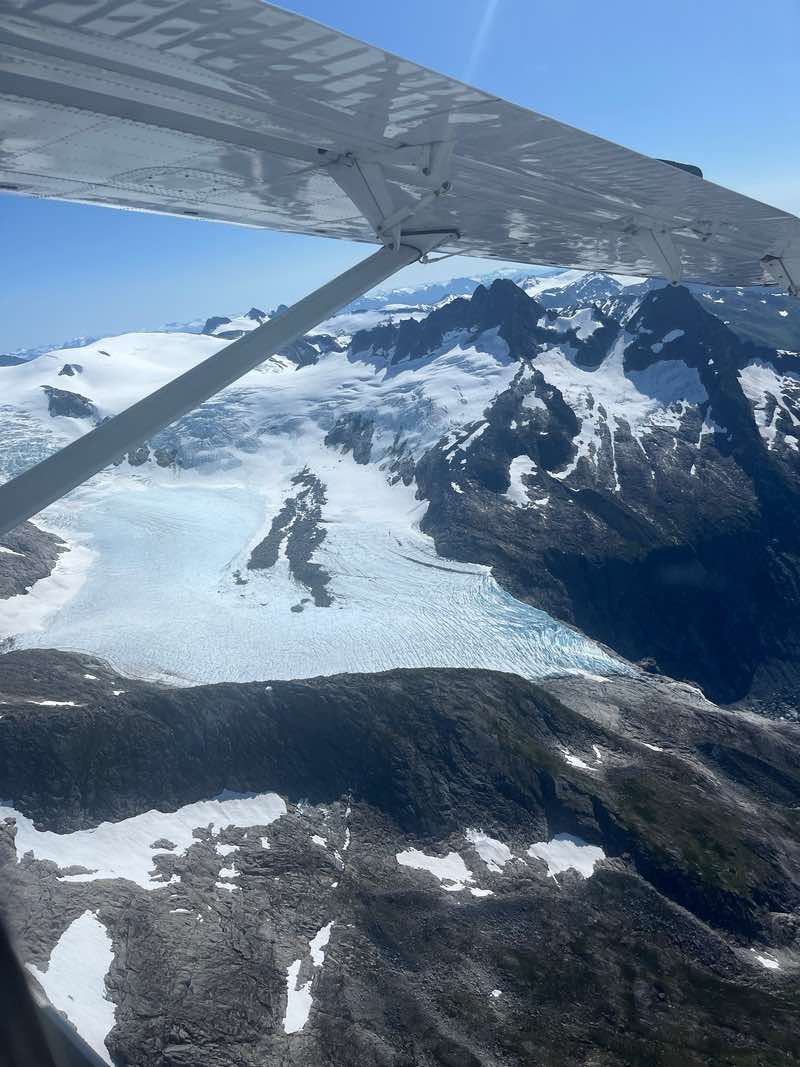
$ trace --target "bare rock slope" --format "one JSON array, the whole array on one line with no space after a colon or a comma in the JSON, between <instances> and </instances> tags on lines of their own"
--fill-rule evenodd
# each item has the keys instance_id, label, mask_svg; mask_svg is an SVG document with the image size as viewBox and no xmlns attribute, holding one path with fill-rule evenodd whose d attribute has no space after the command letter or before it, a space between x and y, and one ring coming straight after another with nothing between
<instances>
[{"instance_id":1,"label":"bare rock slope","mask_svg":"<svg viewBox=\"0 0 800 1067\"><path fill-rule=\"evenodd\" d=\"M0 657L0 783L12 805L0 827L2 899L22 953L46 988L77 931L91 928L111 944L97 994L114 1014L104 1045L117 1064L138 1065L509 1065L624 1065L797 1064L800 939L799 728L717 708L690 688L659 678L556 678L538 687L512 675L476 670L426 670L175 689L123 678L90 657L42 650Z\"/></svg>"}]
</instances>

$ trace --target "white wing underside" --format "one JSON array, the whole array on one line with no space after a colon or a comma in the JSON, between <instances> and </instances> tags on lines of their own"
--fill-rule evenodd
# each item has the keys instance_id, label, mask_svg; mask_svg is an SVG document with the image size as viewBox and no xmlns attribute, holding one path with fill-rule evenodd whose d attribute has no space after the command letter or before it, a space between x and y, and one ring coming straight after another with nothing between
<instances>
[{"instance_id":1,"label":"white wing underside","mask_svg":"<svg viewBox=\"0 0 800 1067\"><path fill-rule=\"evenodd\" d=\"M399 218L404 229L450 231L441 249L462 254L649 276L668 275L723 284L771 284L762 256L793 262L800 257L800 219L681 170L504 101L258 0L0 0L0 189L36 196L180 215L299 233L376 242L376 227ZM448 192L433 195L446 180Z\"/></svg>"}]
</instances>

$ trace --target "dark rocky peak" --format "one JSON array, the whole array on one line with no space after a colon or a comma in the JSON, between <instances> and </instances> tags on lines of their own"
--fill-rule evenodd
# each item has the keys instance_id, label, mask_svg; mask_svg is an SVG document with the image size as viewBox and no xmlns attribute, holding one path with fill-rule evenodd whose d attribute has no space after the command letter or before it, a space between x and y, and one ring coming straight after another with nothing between
<instances>
[{"instance_id":1,"label":"dark rocky peak","mask_svg":"<svg viewBox=\"0 0 800 1067\"><path fill-rule=\"evenodd\" d=\"M62 416L76 418L89 418L96 419L98 414L97 410L93 403L86 397L74 392L59 389L46 385L41 387L48 398L48 406L49 414L54 417Z\"/></svg>"},{"instance_id":2,"label":"dark rocky peak","mask_svg":"<svg viewBox=\"0 0 800 1067\"><path fill-rule=\"evenodd\" d=\"M664 324L677 318L695 314L699 316L704 310L687 287L683 285L665 285L645 293L631 319L631 323L641 323L645 328ZM663 321L657 321L660 315Z\"/></svg>"},{"instance_id":3,"label":"dark rocky peak","mask_svg":"<svg viewBox=\"0 0 800 1067\"><path fill-rule=\"evenodd\" d=\"M345 351L345 346L339 342L337 338L328 334L307 334L305 340L316 348L319 353L340 352Z\"/></svg>"},{"instance_id":4,"label":"dark rocky peak","mask_svg":"<svg viewBox=\"0 0 800 1067\"><path fill-rule=\"evenodd\" d=\"M83 366L78 364L65 363L58 373L58 376L74 376L83 372Z\"/></svg>"},{"instance_id":5,"label":"dark rocky peak","mask_svg":"<svg viewBox=\"0 0 800 1067\"><path fill-rule=\"evenodd\" d=\"M619 334L621 327L618 320L610 316L597 304L589 304L585 306L565 309L547 308L543 317L540 321L540 326L551 332L547 336L548 346L558 344L570 351L570 357L577 367L587 370L595 370L602 364ZM586 319L587 313L591 322L599 324L589 332L586 328ZM582 311L581 321L576 321L575 316Z\"/></svg>"},{"instance_id":6,"label":"dark rocky peak","mask_svg":"<svg viewBox=\"0 0 800 1067\"><path fill-rule=\"evenodd\" d=\"M597 301L602 307L603 311L617 322L623 322L627 320L637 307L647 293L654 292L662 288L667 284L662 279L646 278L637 284L623 288L615 295L604 301Z\"/></svg>"},{"instance_id":7,"label":"dark rocky peak","mask_svg":"<svg viewBox=\"0 0 800 1067\"><path fill-rule=\"evenodd\" d=\"M455 329L464 328L466 321L465 307L470 303L467 298L457 298L435 310L423 320L405 319L398 323L388 322L369 329L359 330L353 335L351 346L353 353L360 353L371 349L375 355L387 357L392 364L407 360L421 358L437 348L445 334Z\"/></svg>"},{"instance_id":8,"label":"dark rocky peak","mask_svg":"<svg viewBox=\"0 0 800 1067\"><path fill-rule=\"evenodd\" d=\"M724 453L732 455L759 488L763 509L765 494L776 501L786 498L788 490L785 485L766 487L773 479L773 465L755 423L752 407L741 387L738 371L757 358L774 364L779 359L776 352L741 337L713 314L684 286L668 286L647 293L625 326L635 338L625 351L624 363L626 372L641 371L663 360L680 360L696 370L709 398L708 415L727 432L717 436L716 444Z\"/></svg>"},{"instance_id":9,"label":"dark rocky peak","mask_svg":"<svg viewBox=\"0 0 800 1067\"><path fill-rule=\"evenodd\" d=\"M213 335L220 326L230 323L231 319L228 317L218 316L208 318L202 330L202 333L208 335Z\"/></svg>"},{"instance_id":10,"label":"dark rocky peak","mask_svg":"<svg viewBox=\"0 0 800 1067\"><path fill-rule=\"evenodd\" d=\"M266 319L270 317L267 313L260 309L253 307L246 313L246 318L260 323L266 321Z\"/></svg>"},{"instance_id":11,"label":"dark rocky peak","mask_svg":"<svg viewBox=\"0 0 800 1067\"><path fill-rule=\"evenodd\" d=\"M509 490L511 462L518 457L527 457L537 474L531 480L543 488L539 496L568 493L559 482L551 483L547 475L568 463L573 451L572 439L580 432L580 421L557 388L546 382L541 372L533 366L523 363L508 388L498 395L479 420L464 427L458 436L448 434L418 462L414 473L422 495L449 509L478 508L483 516L495 509L498 494L504 494ZM469 483L468 492L453 490L453 477L460 483ZM514 509L504 503L500 510Z\"/></svg>"},{"instance_id":12,"label":"dark rocky peak","mask_svg":"<svg viewBox=\"0 0 800 1067\"><path fill-rule=\"evenodd\" d=\"M800 842L792 810L800 794L796 729L718 710L687 689L661 679L561 677L538 687L512 675L478 670L421 670L176 689L121 676L91 657L34 649L0 657L4 721L0 736L0 776L18 811L59 834L214 797L223 789L251 794L275 789L286 801L285 812L263 828L217 825L180 844L167 825L151 834L152 891L99 871L79 879L28 847L22 818L0 823L3 902L23 961L45 971L65 928L89 909L102 924L115 954L104 989L116 1012L106 1044L114 1063L249 1067L261 1063L373 1067L586 1064L588 1019L593 1061L606 1067L796 1064L797 1005L795 973ZM300 977L313 1004L303 1033L286 1034L287 965L305 956L313 930L332 935L327 953ZM456 854L468 884L456 885L400 863L400 853L413 847L426 856ZM581 871L543 858L556 842L596 851ZM490 862L467 827L479 827L512 861ZM74 706L30 704L45 692L70 693Z\"/></svg>"},{"instance_id":13,"label":"dark rocky peak","mask_svg":"<svg viewBox=\"0 0 800 1067\"><path fill-rule=\"evenodd\" d=\"M319 348L307 338L300 337L279 349L278 354L294 363L298 369L317 363L319 358Z\"/></svg>"},{"instance_id":14,"label":"dark rocky peak","mask_svg":"<svg viewBox=\"0 0 800 1067\"><path fill-rule=\"evenodd\" d=\"M633 867L654 889L718 928L750 937L771 924L770 912L794 910L800 901L796 872L800 863L797 823L789 817L800 793L796 730L766 722L736 721L741 752L732 736L733 716L662 679L612 678L601 688L578 677L550 683L564 698L513 675L490 671L418 669L309 679L171 688L116 675L111 667L75 653L31 649L3 655L0 683L8 725L0 743L0 770L9 793L44 828L64 832L158 807L169 808L218 794L223 787L246 793L268 789L330 805L347 794L355 806L370 805L403 832L440 838L486 822L510 832L533 825L583 836ZM29 704L40 692L68 692L77 698L71 707ZM637 739L656 736L669 750L651 758ZM106 694L123 681L126 699L108 710ZM572 749L594 765L569 763L563 756ZM597 747L612 770L597 774ZM713 787L705 761L715 770Z\"/></svg>"},{"instance_id":15,"label":"dark rocky peak","mask_svg":"<svg viewBox=\"0 0 800 1067\"><path fill-rule=\"evenodd\" d=\"M496 329L509 346L512 358L533 357L539 344L553 334L537 325L544 314L544 309L513 282L507 279L496 279L489 288L479 285L470 298L456 298L435 309L423 320L406 319L399 323L388 323L368 330L358 331L352 339L352 350L357 353L372 349L375 354L386 356L392 364L425 357L438 348L447 333L468 330L478 334L490 329Z\"/></svg>"},{"instance_id":16,"label":"dark rocky peak","mask_svg":"<svg viewBox=\"0 0 800 1067\"><path fill-rule=\"evenodd\" d=\"M620 282L611 275L595 271L586 274L571 286L572 291L590 299L595 299L599 296L604 296L609 293L619 292L622 287Z\"/></svg>"},{"instance_id":17,"label":"dark rocky peak","mask_svg":"<svg viewBox=\"0 0 800 1067\"><path fill-rule=\"evenodd\" d=\"M712 313L708 312L686 286L666 286L647 293L625 323L626 329L636 338L626 350L625 370L641 370L660 360L679 359L703 372L706 367L742 366L746 361L759 355L768 357L772 353L740 338Z\"/></svg>"},{"instance_id":18,"label":"dark rocky peak","mask_svg":"<svg viewBox=\"0 0 800 1067\"><path fill-rule=\"evenodd\" d=\"M284 304L280 304L267 315L264 315L264 318L273 318L278 317L284 314L289 310L287 305ZM250 314L252 318L252 311L256 310L258 309L252 309Z\"/></svg>"},{"instance_id":19,"label":"dark rocky peak","mask_svg":"<svg viewBox=\"0 0 800 1067\"><path fill-rule=\"evenodd\" d=\"M569 368L550 381L547 357L533 361L484 413L487 426L460 451L449 442L422 458L415 473L421 494L431 502L421 528L434 536L440 555L491 566L498 581L516 596L545 609L633 660L656 663L663 672L698 682L713 699L736 701L755 688L763 694L796 692L799 636L797 602L800 549L800 483L794 447L769 440L763 425L782 407L778 430L787 435L793 428L793 393L764 377L775 398L756 409L739 373L755 357L777 362L784 357L745 340L712 315L687 289L667 287L651 291L638 301L626 324L625 369L639 393L664 402L670 416L637 428L621 391L619 407L606 413L594 399L582 407ZM596 434L588 452L564 475L567 462L578 457L578 431L585 425ZM570 364L580 361L565 331L557 339ZM595 372L599 396L606 374L602 361ZM566 326L563 315L553 326Z\"/></svg>"},{"instance_id":20,"label":"dark rocky peak","mask_svg":"<svg viewBox=\"0 0 800 1067\"><path fill-rule=\"evenodd\" d=\"M482 286L476 289L471 302L472 320L469 325L479 333L492 328L499 328L499 334L507 343L512 354L518 358L533 355L543 337L539 324L545 309L513 282L507 279L496 279L488 290Z\"/></svg>"}]
</instances>

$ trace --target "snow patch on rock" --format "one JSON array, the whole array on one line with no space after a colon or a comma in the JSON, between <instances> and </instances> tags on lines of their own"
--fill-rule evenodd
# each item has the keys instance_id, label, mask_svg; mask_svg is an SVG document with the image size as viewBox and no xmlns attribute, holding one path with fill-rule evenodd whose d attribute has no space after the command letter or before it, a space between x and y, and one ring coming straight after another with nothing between
<instances>
[{"instance_id":1,"label":"snow patch on rock","mask_svg":"<svg viewBox=\"0 0 800 1067\"><path fill-rule=\"evenodd\" d=\"M568 749L564 749L562 753L565 762L571 766L579 769L590 770L590 766L584 761L571 753Z\"/></svg>"},{"instance_id":2,"label":"snow patch on rock","mask_svg":"<svg viewBox=\"0 0 800 1067\"><path fill-rule=\"evenodd\" d=\"M509 486L503 496L516 506L525 507L529 505L530 501L527 488L524 481L536 468L536 463L527 456L523 455L512 459L509 469Z\"/></svg>"},{"instance_id":3,"label":"snow patch on rock","mask_svg":"<svg viewBox=\"0 0 800 1067\"><path fill-rule=\"evenodd\" d=\"M396 854L396 860L400 865L428 872L438 879L444 889L451 891L460 891L466 888L465 883L474 882L474 877L467 867L463 859L458 853L450 852L444 857L439 857L427 855L416 849L410 849Z\"/></svg>"},{"instance_id":4,"label":"snow patch on rock","mask_svg":"<svg viewBox=\"0 0 800 1067\"><path fill-rule=\"evenodd\" d=\"M298 959L289 966L287 973L287 1004L283 1022L284 1032L290 1034L301 1031L307 1022L312 1005L311 986L312 980L310 979L298 987L298 979L302 960Z\"/></svg>"},{"instance_id":5,"label":"snow patch on rock","mask_svg":"<svg viewBox=\"0 0 800 1067\"><path fill-rule=\"evenodd\" d=\"M287 1003L283 1023L285 1033L290 1034L297 1033L303 1029L308 1020L313 1001L311 990L314 977L313 973L305 983L298 984L299 975L303 962L302 958L294 961L287 970ZM325 956L324 949L328 944L334 923L332 920L320 929L309 942L309 955L313 968L322 968Z\"/></svg>"},{"instance_id":6,"label":"snow patch on rock","mask_svg":"<svg viewBox=\"0 0 800 1067\"><path fill-rule=\"evenodd\" d=\"M224 794L219 798L187 805L174 812L149 811L118 822L104 822L92 829L63 834L37 830L31 820L10 806L0 806L0 819L15 818L17 827L16 844L18 862L30 851L36 859L53 861L62 869L77 866L85 868L85 873L63 875L61 881L83 882L101 879L127 879L148 890L162 888L167 884L154 868L152 842L165 838L175 843L174 855L183 855L195 843L194 830L204 828L247 827L268 825L287 812L286 805L282 798L272 793L247 796Z\"/></svg>"},{"instance_id":7,"label":"snow patch on rock","mask_svg":"<svg viewBox=\"0 0 800 1067\"><path fill-rule=\"evenodd\" d=\"M595 865L601 860L605 859L605 853L601 848L589 844L579 837L568 834L558 834L548 842L536 842L529 847L527 854L532 857L542 859L546 862L549 875L553 877L569 869L573 869L586 879L593 874Z\"/></svg>"},{"instance_id":8,"label":"snow patch on rock","mask_svg":"<svg viewBox=\"0 0 800 1067\"><path fill-rule=\"evenodd\" d=\"M506 864L514 857L511 850L506 844L485 834L481 829L468 829L465 834L465 838L475 849L490 871L495 872L501 872Z\"/></svg>"},{"instance_id":9,"label":"snow patch on rock","mask_svg":"<svg viewBox=\"0 0 800 1067\"><path fill-rule=\"evenodd\" d=\"M584 341L590 337L602 324L594 315L592 308L581 308L572 314L559 316L552 325L558 332L562 333L571 330L575 330L578 340Z\"/></svg>"},{"instance_id":10,"label":"snow patch on rock","mask_svg":"<svg viewBox=\"0 0 800 1067\"><path fill-rule=\"evenodd\" d=\"M755 958L765 969L772 970L781 970L780 965L777 960L772 957L765 954L758 953L754 948L751 948L751 952L754 954Z\"/></svg>"},{"instance_id":11,"label":"snow patch on rock","mask_svg":"<svg viewBox=\"0 0 800 1067\"><path fill-rule=\"evenodd\" d=\"M328 945L331 933L334 923L330 921L318 931L309 943L310 952L313 963L315 967L321 967L324 961L324 949Z\"/></svg>"},{"instance_id":12,"label":"snow patch on rock","mask_svg":"<svg viewBox=\"0 0 800 1067\"><path fill-rule=\"evenodd\" d=\"M651 345L651 349L654 353L659 354L663 350L664 346L681 337L684 336L685 331L676 328L665 335L660 342L657 342Z\"/></svg>"},{"instance_id":13,"label":"snow patch on rock","mask_svg":"<svg viewBox=\"0 0 800 1067\"><path fill-rule=\"evenodd\" d=\"M115 1006L106 995L105 979L113 961L112 942L104 926L93 912L87 910L67 927L52 950L48 964L42 970L32 963L27 966L42 987L51 1004L66 1015L80 1035L101 1059L110 1064L111 1060L104 1041L115 1024Z\"/></svg>"}]
</instances>

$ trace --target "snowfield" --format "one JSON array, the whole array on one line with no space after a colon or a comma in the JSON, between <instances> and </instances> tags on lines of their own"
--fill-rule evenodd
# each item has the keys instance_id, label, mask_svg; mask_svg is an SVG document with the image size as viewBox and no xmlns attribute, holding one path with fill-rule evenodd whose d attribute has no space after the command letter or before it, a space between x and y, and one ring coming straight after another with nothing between
<instances>
[{"instance_id":1,"label":"snowfield","mask_svg":"<svg viewBox=\"0 0 800 1067\"><path fill-rule=\"evenodd\" d=\"M696 370L680 360L664 360L642 371L625 373L624 352L632 337L622 333L598 371L583 370L574 363L574 350L567 346L557 346L537 357L534 366L542 372L547 382L557 387L571 408L582 421L580 433L576 439L577 451L573 459L556 477L566 479L583 459L594 462L605 438L613 444L614 432L619 425L627 425L633 437L642 445L643 436L659 427L677 430L687 405L698 405L709 399ZM615 492L621 490L614 461Z\"/></svg>"},{"instance_id":2,"label":"snowfield","mask_svg":"<svg viewBox=\"0 0 800 1067\"><path fill-rule=\"evenodd\" d=\"M548 875L554 878L558 874L570 869L577 871L583 878L591 877L596 864L605 858L605 853L601 848L589 844L576 836L561 833L557 835L549 842L536 842L526 851L530 857L545 860L548 870Z\"/></svg>"}]
</instances>

